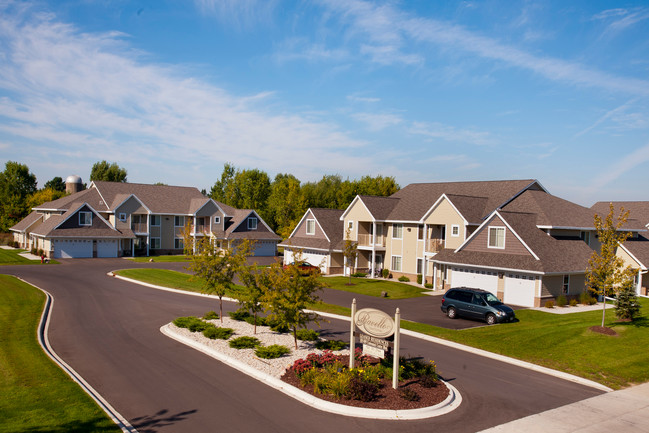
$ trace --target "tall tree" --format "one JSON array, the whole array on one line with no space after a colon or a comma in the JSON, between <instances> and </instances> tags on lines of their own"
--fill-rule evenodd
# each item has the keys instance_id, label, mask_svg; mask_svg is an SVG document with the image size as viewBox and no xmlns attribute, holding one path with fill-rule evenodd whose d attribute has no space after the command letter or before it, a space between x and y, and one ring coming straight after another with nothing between
<instances>
[{"instance_id":1,"label":"tall tree","mask_svg":"<svg viewBox=\"0 0 649 433\"><path fill-rule=\"evenodd\" d=\"M306 210L305 201L300 188L300 181L291 174L277 174L271 186L271 191L267 203L267 210L270 217L270 222L271 226L282 238L287 238Z\"/></svg>"},{"instance_id":2,"label":"tall tree","mask_svg":"<svg viewBox=\"0 0 649 433\"><path fill-rule=\"evenodd\" d=\"M232 186L236 172L235 167L228 163L225 163L223 171L220 180L218 180L210 190L210 197L215 200L226 204L232 206Z\"/></svg>"},{"instance_id":3,"label":"tall tree","mask_svg":"<svg viewBox=\"0 0 649 433\"><path fill-rule=\"evenodd\" d=\"M8 161L5 165L5 170L0 173L0 231L6 232L12 226L25 216L29 211L26 201L28 197L37 190L37 183L36 176L29 172L27 165L12 161Z\"/></svg>"},{"instance_id":4,"label":"tall tree","mask_svg":"<svg viewBox=\"0 0 649 433\"><path fill-rule=\"evenodd\" d=\"M51 189L55 191L65 192L66 191L66 187L65 183L62 178L57 176L50 180L46 182L43 188L46 189Z\"/></svg>"},{"instance_id":5,"label":"tall tree","mask_svg":"<svg viewBox=\"0 0 649 433\"><path fill-rule=\"evenodd\" d=\"M604 297L613 293L633 280L634 272L630 266L625 267L622 259L616 255L617 249L631 234L621 230L628 218L629 212L621 208L616 219L615 214L615 208L611 202L608 215L604 218L597 214L593 217L598 238L601 245L600 251L594 251L589 259L586 280L590 290L596 294L603 297L602 326L604 328L606 303Z\"/></svg>"},{"instance_id":6,"label":"tall tree","mask_svg":"<svg viewBox=\"0 0 649 433\"><path fill-rule=\"evenodd\" d=\"M57 190L50 188L45 188L36 192L28 197L26 201L27 208L31 209L40 205L47 202L53 201L64 196L66 192Z\"/></svg>"},{"instance_id":7,"label":"tall tree","mask_svg":"<svg viewBox=\"0 0 649 433\"><path fill-rule=\"evenodd\" d=\"M92 165L90 177L90 181L99 181L122 182L127 182L127 173L126 169L120 167L115 163L110 163L110 165L107 161L103 160Z\"/></svg>"}]
</instances>

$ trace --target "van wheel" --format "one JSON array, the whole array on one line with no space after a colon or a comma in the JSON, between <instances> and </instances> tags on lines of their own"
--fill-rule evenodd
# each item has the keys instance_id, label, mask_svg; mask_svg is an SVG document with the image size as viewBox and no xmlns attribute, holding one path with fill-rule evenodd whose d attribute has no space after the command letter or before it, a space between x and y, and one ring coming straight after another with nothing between
<instances>
[{"instance_id":1,"label":"van wheel","mask_svg":"<svg viewBox=\"0 0 649 433\"><path fill-rule=\"evenodd\" d=\"M447 310L447 315L450 319L454 319L457 317L457 313L455 308L453 307L449 307Z\"/></svg>"},{"instance_id":2,"label":"van wheel","mask_svg":"<svg viewBox=\"0 0 649 433\"><path fill-rule=\"evenodd\" d=\"M488 325L492 325L496 323L496 319L495 315L491 314L488 314L486 317L486 321Z\"/></svg>"}]
</instances>

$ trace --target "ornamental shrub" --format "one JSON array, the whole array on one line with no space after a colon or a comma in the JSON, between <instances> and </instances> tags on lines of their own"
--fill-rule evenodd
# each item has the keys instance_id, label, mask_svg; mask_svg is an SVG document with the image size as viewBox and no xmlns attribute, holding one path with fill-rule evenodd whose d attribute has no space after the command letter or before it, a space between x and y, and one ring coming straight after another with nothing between
<instances>
[{"instance_id":1,"label":"ornamental shrub","mask_svg":"<svg viewBox=\"0 0 649 433\"><path fill-rule=\"evenodd\" d=\"M362 278L366 277L367 274L362 272L357 272L353 274L352 273L352 277L358 278Z\"/></svg>"},{"instance_id":2,"label":"ornamental shrub","mask_svg":"<svg viewBox=\"0 0 649 433\"><path fill-rule=\"evenodd\" d=\"M387 279L390 274L390 273L389 269L382 269L381 273L383 278L385 278Z\"/></svg>"},{"instance_id":3,"label":"ornamental shrub","mask_svg":"<svg viewBox=\"0 0 649 433\"><path fill-rule=\"evenodd\" d=\"M256 319L256 325L259 326L268 326L267 321L268 320L264 317L257 316ZM248 315L248 316L244 318L244 321L252 325L255 325L255 316L251 315Z\"/></svg>"},{"instance_id":4,"label":"ornamental shrub","mask_svg":"<svg viewBox=\"0 0 649 433\"><path fill-rule=\"evenodd\" d=\"M555 304L556 303L552 300L549 300L545 302L545 308L554 308Z\"/></svg>"},{"instance_id":5,"label":"ornamental shrub","mask_svg":"<svg viewBox=\"0 0 649 433\"><path fill-rule=\"evenodd\" d=\"M413 390L408 388L400 388L399 391L399 395L402 399L413 402L415 401L419 401L420 400L420 396Z\"/></svg>"},{"instance_id":6,"label":"ornamental shrub","mask_svg":"<svg viewBox=\"0 0 649 433\"><path fill-rule=\"evenodd\" d=\"M229 312L228 315L229 315L231 319L238 321L243 321L248 317L250 317L250 313L246 310L245 310L240 309L233 312Z\"/></svg>"},{"instance_id":7,"label":"ornamental shrub","mask_svg":"<svg viewBox=\"0 0 649 433\"><path fill-rule=\"evenodd\" d=\"M264 347L258 347L255 351L256 356L260 358L269 359L273 359L278 358L291 352L289 348L285 346L275 344L270 346Z\"/></svg>"},{"instance_id":8,"label":"ornamental shrub","mask_svg":"<svg viewBox=\"0 0 649 433\"><path fill-rule=\"evenodd\" d=\"M379 388L378 386L364 381L356 375L351 375L349 382L349 389L348 398L365 402L374 401L378 396Z\"/></svg>"},{"instance_id":9,"label":"ornamental shrub","mask_svg":"<svg viewBox=\"0 0 649 433\"><path fill-rule=\"evenodd\" d=\"M575 300L574 298L570 300L569 303L570 306L577 306L578 302L576 298Z\"/></svg>"},{"instance_id":10,"label":"ornamental shrub","mask_svg":"<svg viewBox=\"0 0 649 433\"><path fill-rule=\"evenodd\" d=\"M320 340L316 342L315 347L320 350L326 350L337 351L342 350L348 346L347 342L340 340Z\"/></svg>"},{"instance_id":11,"label":"ornamental shrub","mask_svg":"<svg viewBox=\"0 0 649 433\"><path fill-rule=\"evenodd\" d=\"M424 287L428 289L432 289L434 287L432 283L426 283L425 282Z\"/></svg>"},{"instance_id":12,"label":"ornamental shrub","mask_svg":"<svg viewBox=\"0 0 649 433\"><path fill-rule=\"evenodd\" d=\"M174 320L173 323L176 327L185 328L193 332L201 332L210 327L214 327L214 325L208 323L194 316L189 316L185 317L180 317Z\"/></svg>"},{"instance_id":13,"label":"ornamental shrub","mask_svg":"<svg viewBox=\"0 0 649 433\"><path fill-rule=\"evenodd\" d=\"M584 305L593 305L596 303L596 299L589 293L585 291L580 294L579 298L579 302Z\"/></svg>"},{"instance_id":14,"label":"ornamental shrub","mask_svg":"<svg viewBox=\"0 0 649 433\"><path fill-rule=\"evenodd\" d=\"M214 311L209 311L203 316L203 320L215 320L219 319L219 315Z\"/></svg>"},{"instance_id":15,"label":"ornamental shrub","mask_svg":"<svg viewBox=\"0 0 649 433\"><path fill-rule=\"evenodd\" d=\"M423 279L423 276L420 274L418 274L417 277L417 284L421 284Z\"/></svg>"},{"instance_id":16,"label":"ornamental shrub","mask_svg":"<svg viewBox=\"0 0 649 433\"><path fill-rule=\"evenodd\" d=\"M556 300L556 302L557 306L561 307L565 307L568 303L566 296L562 294L563 295L558 296Z\"/></svg>"},{"instance_id":17,"label":"ornamental shrub","mask_svg":"<svg viewBox=\"0 0 649 433\"><path fill-rule=\"evenodd\" d=\"M317 341L319 338L319 334L317 331L308 329L300 329L296 331L297 337L297 338L302 341Z\"/></svg>"},{"instance_id":18,"label":"ornamental shrub","mask_svg":"<svg viewBox=\"0 0 649 433\"><path fill-rule=\"evenodd\" d=\"M401 282L408 282L411 280L407 277L405 276L401 276L397 279Z\"/></svg>"},{"instance_id":19,"label":"ornamental shrub","mask_svg":"<svg viewBox=\"0 0 649 433\"><path fill-rule=\"evenodd\" d=\"M261 343L257 338L253 337L246 336L242 336L234 339L230 340L229 345L231 348L240 349L250 349L258 347Z\"/></svg>"},{"instance_id":20,"label":"ornamental shrub","mask_svg":"<svg viewBox=\"0 0 649 433\"><path fill-rule=\"evenodd\" d=\"M204 330L203 333L204 336L210 339L220 339L225 340L229 339L234 332L234 330L230 328L218 327L211 327Z\"/></svg>"}]
</instances>

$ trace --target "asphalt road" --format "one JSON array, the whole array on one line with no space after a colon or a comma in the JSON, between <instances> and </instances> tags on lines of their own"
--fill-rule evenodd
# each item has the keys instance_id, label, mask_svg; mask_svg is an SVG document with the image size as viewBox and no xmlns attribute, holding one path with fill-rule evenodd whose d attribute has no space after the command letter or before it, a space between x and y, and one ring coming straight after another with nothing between
<instances>
[{"instance_id":1,"label":"asphalt road","mask_svg":"<svg viewBox=\"0 0 649 433\"><path fill-rule=\"evenodd\" d=\"M409 337L403 338L401 354L434 359L442 376L453 384L463 396L463 403L458 409L446 415L422 421L382 421L334 415L311 408L205 355L163 336L158 328L179 316L204 314L207 310L217 310L219 301L155 290L108 277L107 271L128 267L160 267L182 269L182 264L134 263L118 259L64 259L60 265L3 267L0 272L18 276L51 293L54 299L49 337L54 350L141 432L206 432L224 430L232 432L425 432L430 431L473 432L600 394L596 390L525 369ZM347 339L348 322L332 321L322 324L324 331ZM225 303L224 308L229 311L236 309L236 304Z\"/></svg>"}]
</instances>

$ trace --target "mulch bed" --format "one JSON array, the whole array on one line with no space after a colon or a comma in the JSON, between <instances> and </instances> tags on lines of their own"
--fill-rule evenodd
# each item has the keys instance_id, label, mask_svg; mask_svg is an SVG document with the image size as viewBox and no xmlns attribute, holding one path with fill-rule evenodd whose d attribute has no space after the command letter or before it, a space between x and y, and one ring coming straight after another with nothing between
<instances>
[{"instance_id":1,"label":"mulch bed","mask_svg":"<svg viewBox=\"0 0 649 433\"><path fill-rule=\"evenodd\" d=\"M392 380L388 379L384 380L377 399L369 402L339 398L332 396L314 393L313 386L302 387L299 379L290 368L280 379L285 382L298 388L323 400L350 406L374 409L382 409L401 410L414 409L433 406L445 400L449 394L449 390L445 385L440 382L436 387L430 388L426 388L419 384L418 379L412 379L408 381L402 381L397 389L392 388ZM401 397L398 389L409 389L416 392L419 397L419 401L408 401Z\"/></svg>"},{"instance_id":2,"label":"mulch bed","mask_svg":"<svg viewBox=\"0 0 649 433\"><path fill-rule=\"evenodd\" d=\"M613 336L618 336L617 332L614 330L608 327L598 326L593 326L589 328L589 329L594 332L606 335Z\"/></svg>"}]
</instances>

